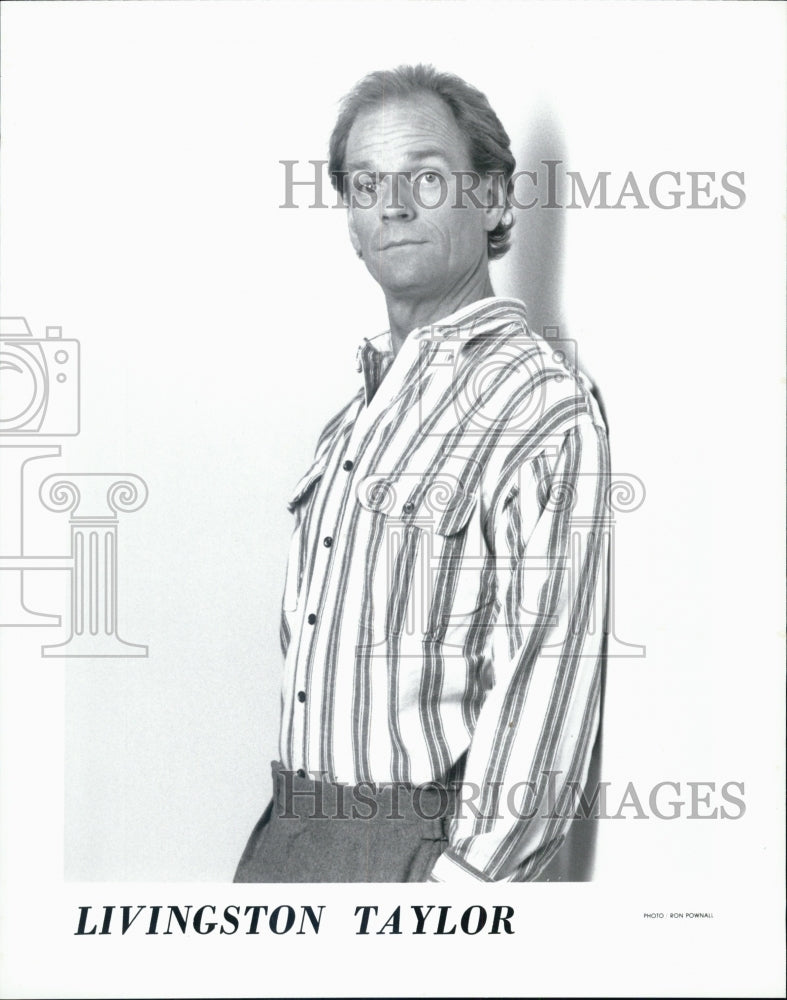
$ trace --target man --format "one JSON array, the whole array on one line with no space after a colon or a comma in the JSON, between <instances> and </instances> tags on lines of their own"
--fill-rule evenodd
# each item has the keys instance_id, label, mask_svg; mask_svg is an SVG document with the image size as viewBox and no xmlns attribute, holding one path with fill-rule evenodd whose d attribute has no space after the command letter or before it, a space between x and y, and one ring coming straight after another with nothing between
<instances>
[{"instance_id":1,"label":"man","mask_svg":"<svg viewBox=\"0 0 787 1000\"><path fill-rule=\"evenodd\" d=\"M418 66L370 74L346 98L331 138L329 170L345 201L352 245L384 292L391 329L359 349L364 388L321 432L314 461L289 498L295 522L283 603L282 644L285 656L279 762L274 762L274 799L253 832L236 874L237 881L517 881L535 879L562 845L573 795L582 788L599 722L606 549L604 518L609 456L604 423L585 377L567 366L551 345L528 331L522 302L494 297L488 262L506 251L513 222L508 197L514 163L507 134L483 95L456 77Z\"/></svg>"}]
</instances>

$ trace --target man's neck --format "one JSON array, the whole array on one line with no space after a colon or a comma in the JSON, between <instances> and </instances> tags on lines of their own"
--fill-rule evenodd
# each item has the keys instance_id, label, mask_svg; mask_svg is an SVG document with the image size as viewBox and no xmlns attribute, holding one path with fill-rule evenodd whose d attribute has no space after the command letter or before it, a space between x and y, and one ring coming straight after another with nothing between
<instances>
[{"instance_id":1,"label":"man's neck","mask_svg":"<svg viewBox=\"0 0 787 1000\"><path fill-rule=\"evenodd\" d=\"M386 301L391 337L391 344L394 355L398 353L406 338L413 329L429 325L476 301L495 295L488 272L485 270L467 284L437 299L423 300L415 299L411 296L399 298L387 294Z\"/></svg>"}]
</instances>

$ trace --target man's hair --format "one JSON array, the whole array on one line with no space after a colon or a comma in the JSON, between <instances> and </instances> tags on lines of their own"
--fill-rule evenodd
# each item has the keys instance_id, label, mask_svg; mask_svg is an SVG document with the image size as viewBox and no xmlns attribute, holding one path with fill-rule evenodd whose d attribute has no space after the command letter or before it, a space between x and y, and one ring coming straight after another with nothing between
<instances>
[{"instance_id":1,"label":"man's hair","mask_svg":"<svg viewBox=\"0 0 787 1000\"><path fill-rule=\"evenodd\" d=\"M347 177L345 166L347 141L352 126L360 113L378 107L386 101L430 93L441 99L451 111L468 144L472 169L481 175L495 173L502 177L505 194L505 211L497 227L488 234L488 259L502 257L510 247L510 232L514 222L510 199L512 177L515 167L515 160L510 148L510 139L484 94L456 75L437 71L433 66L420 64L415 66L403 65L391 70L375 71L363 78L344 98L329 143L329 172L333 186L344 197L346 193Z\"/></svg>"}]
</instances>

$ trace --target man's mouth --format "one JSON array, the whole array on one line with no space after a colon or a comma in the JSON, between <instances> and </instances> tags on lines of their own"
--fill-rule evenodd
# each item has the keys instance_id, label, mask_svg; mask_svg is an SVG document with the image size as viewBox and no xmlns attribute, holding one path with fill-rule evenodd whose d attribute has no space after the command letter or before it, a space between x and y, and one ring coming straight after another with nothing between
<instances>
[{"instance_id":1,"label":"man's mouth","mask_svg":"<svg viewBox=\"0 0 787 1000\"><path fill-rule=\"evenodd\" d=\"M389 240L379 246L379 250L383 251L396 248L410 246L422 245L425 241L417 240L404 239L400 240Z\"/></svg>"}]
</instances>

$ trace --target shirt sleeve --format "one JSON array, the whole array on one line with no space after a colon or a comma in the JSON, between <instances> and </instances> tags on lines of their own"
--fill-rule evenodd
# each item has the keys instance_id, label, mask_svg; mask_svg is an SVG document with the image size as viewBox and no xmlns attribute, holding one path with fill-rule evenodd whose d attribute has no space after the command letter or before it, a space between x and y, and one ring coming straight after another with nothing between
<instances>
[{"instance_id":1,"label":"shirt sleeve","mask_svg":"<svg viewBox=\"0 0 787 1000\"><path fill-rule=\"evenodd\" d=\"M469 748L461 788L461 805L450 827L448 847L434 864L428 881L533 881L562 846L578 795L583 788L598 727L607 593L609 458L606 430L587 415L563 435L556 458L547 459L544 453L520 467L493 529L501 607L493 645L492 684L482 706Z\"/></svg>"}]
</instances>

